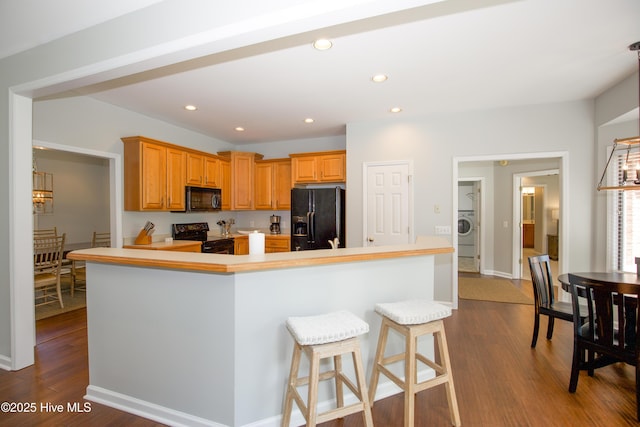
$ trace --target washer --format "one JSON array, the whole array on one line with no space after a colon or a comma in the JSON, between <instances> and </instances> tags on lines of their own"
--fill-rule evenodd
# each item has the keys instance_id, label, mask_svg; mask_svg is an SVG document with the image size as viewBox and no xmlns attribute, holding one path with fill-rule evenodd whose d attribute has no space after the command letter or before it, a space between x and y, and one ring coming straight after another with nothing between
<instances>
[{"instance_id":1,"label":"washer","mask_svg":"<svg viewBox=\"0 0 640 427\"><path fill-rule=\"evenodd\" d=\"M475 213L471 210L459 210L458 221L458 256L465 257L475 257L475 235L476 231L475 222Z\"/></svg>"}]
</instances>

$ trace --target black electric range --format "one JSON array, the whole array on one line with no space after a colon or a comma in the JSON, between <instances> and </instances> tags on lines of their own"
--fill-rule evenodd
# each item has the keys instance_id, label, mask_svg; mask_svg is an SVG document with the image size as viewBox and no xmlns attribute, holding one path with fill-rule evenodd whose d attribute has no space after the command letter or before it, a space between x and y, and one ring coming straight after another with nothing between
<instances>
[{"instance_id":1,"label":"black electric range","mask_svg":"<svg viewBox=\"0 0 640 427\"><path fill-rule=\"evenodd\" d=\"M208 238L209 227L207 222L196 223L174 224L172 226L172 236L174 240L189 240L202 241L201 252L204 253L229 254L234 254L234 243L233 238L222 237Z\"/></svg>"}]
</instances>

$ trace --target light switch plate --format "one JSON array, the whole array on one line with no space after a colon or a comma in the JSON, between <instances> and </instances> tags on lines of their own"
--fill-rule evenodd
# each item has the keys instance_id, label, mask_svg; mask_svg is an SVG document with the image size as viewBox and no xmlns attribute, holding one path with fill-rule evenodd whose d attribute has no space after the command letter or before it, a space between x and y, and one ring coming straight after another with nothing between
<instances>
[{"instance_id":1,"label":"light switch plate","mask_svg":"<svg viewBox=\"0 0 640 427\"><path fill-rule=\"evenodd\" d=\"M451 233L451 227L449 226L435 226L435 234L438 235L450 235Z\"/></svg>"}]
</instances>

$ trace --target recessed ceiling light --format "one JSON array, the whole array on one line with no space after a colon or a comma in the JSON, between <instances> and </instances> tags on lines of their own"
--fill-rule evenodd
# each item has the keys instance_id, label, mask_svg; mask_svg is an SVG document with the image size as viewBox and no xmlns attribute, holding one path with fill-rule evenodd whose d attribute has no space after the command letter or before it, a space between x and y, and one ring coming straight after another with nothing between
<instances>
[{"instance_id":1,"label":"recessed ceiling light","mask_svg":"<svg viewBox=\"0 0 640 427\"><path fill-rule=\"evenodd\" d=\"M383 74L373 75L372 80L373 82L380 83L386 81L388 78L389 77Z\"/></svg>"},{"instance_id":2,"label":"recessed ceiling light","mask_svg":"<svg viewBox=\"0 0 640 427\"><path fill-rule=\"evenodd\" d=\"M245 128L238 126L239 127L235 127L235 129L237 132L241 132L245 131Z\"/></svg>"},{"instance_id":3,"label":"recessed ceiling light","mask_svg":"<svg viewBox=\"0 0 640 427\"><path fill-rule=\"evenodd\" d=\"M394 113L398 113L402 111L403 110L399 107L394 107L390 109L390 112Z\"/></svg>"},{"instance_id":4,"label":"recessed ceiling light","mask_svg":"<svg viewBox=\"0 0 640 427\"><path fill-rule=\"evenodd\" d=\"M315 49L320 50L327 50L331 48L332 47L332 43L330 40L326 39L319 39L315 41L314 40L313 46Z\"/></svg>"},{"instance_id":5,"label":"recessed ceiling light","mask_svg":"<svg viewBox=\"0 0 640 427\"><path fill-rule=\"evenodd\" d=\"M305 123L310 124L314 122L314 119L312 118L305 118L304 121Z\"/></svg>"},{"instance_id":6,"label":"recessed ceiling light","mask_svg":"<svg viewBox=\"0 0 640 427\"><path fill-rule=\"evenodd\" d=\"M197 109L197 107L193 105L187 105L183 108L186 110L191 111L196 111Z\"/></svg>"}]
</instances>

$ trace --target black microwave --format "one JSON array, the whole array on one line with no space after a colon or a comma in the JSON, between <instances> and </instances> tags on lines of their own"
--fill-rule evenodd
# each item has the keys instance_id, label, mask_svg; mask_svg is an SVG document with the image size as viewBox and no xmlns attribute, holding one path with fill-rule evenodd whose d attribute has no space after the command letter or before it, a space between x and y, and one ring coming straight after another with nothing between
<instances>
[{"instance_id":1,"label":"black microwave","mask_svg":"<svg viewBox=\"0 0 640 427\"><path fill-rule=\"evenodd\" d=\"M218 211L222 209L221 189L217 188L207 188L188 186L186 188L186 198L185 203L186 207L185 212L201 212Z\"/></svg>"}]
</instances>

